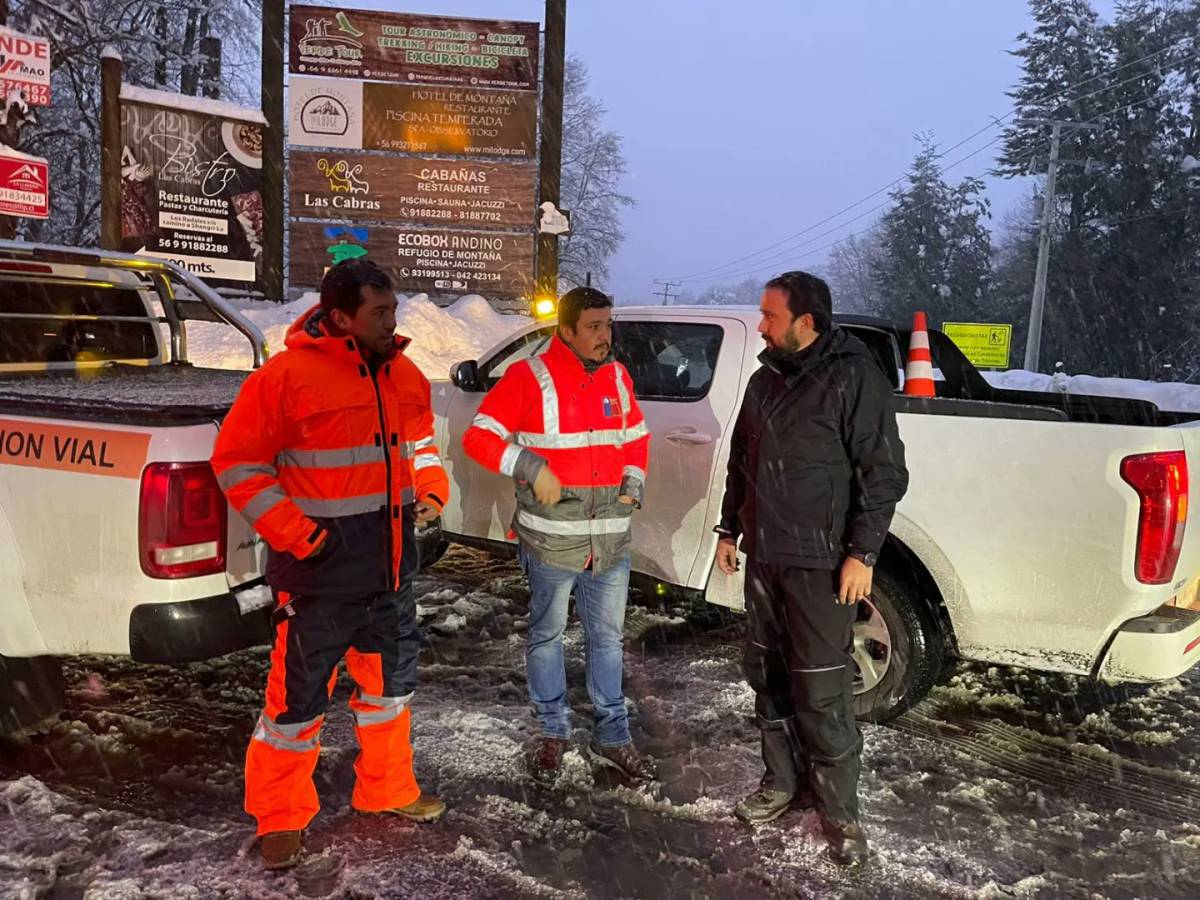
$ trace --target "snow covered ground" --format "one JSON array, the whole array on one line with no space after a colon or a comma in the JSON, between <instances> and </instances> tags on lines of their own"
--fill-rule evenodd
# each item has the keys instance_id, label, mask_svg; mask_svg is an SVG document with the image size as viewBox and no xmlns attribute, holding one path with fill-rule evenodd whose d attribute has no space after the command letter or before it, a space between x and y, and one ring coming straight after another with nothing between
<instances>
[{"instance_id":1,"label":"snow covered ground","mask_svg":"<svg viewBox=\"0 0 1200 900\"><path fill-rule=\"evenodd\" d=\"M241 760L261 699L268 659L261 649L191 666L157 667L97 656L69 663L69 710L50 735L0 746L0 897L155 898L648 897L1191 898L1200 875L1200 683L1196 676L1158 686L1101 691L1071 677L972 665L959 668L921 707L888 727L867 727L863 788L865 822L876 852L873 869L853 878L825 862L815 814L798 812L754 833L735 823L730 811L735 800L755 786L759 768L750 692L739 676L740 626L704 627L680 610L631 609L627 629L627 687L636 738L658 759L663 785L657 797L607 782L573 751L563 782L547 790L527 777L520 757L535 727L524 695L523 650L528 594L514 564L456 547L418 582L420 617L428 636L413 714L419 776L452 806L446 820L431 827L355 815L347 808L355 749L343 678L326 727L317 781L324 808L309 832L310 861L294 875L267 875L258 868L250 821L241 811ZM573 622L567 641L571 696L582 741L589 714L583 683L581 632Z\"/></svg>"},{"instance_id":2,"label":"snow covered ground","mask_svg":"<svg viewBox=\"0 0 1200 900\"><path fill-rule=\"evenodd\" d=\"M446 379L451 365L459 361L475 358L502 341L515 330L531 321L527 316L500 314L482 296L466 295L447 307L439 307L422 294L411 297L398 294L397 333L415 339L406 352L429 378ZM226 325L192 322L188 324L188 357L193 364L210 368L247 369L252 365L249 344L240 333ZM230 300L234 305L261 329L272 353L284 350L287 329L303 314L319 302L318 294L309 293L287 304Z\"/></svg>"}]
</instances>

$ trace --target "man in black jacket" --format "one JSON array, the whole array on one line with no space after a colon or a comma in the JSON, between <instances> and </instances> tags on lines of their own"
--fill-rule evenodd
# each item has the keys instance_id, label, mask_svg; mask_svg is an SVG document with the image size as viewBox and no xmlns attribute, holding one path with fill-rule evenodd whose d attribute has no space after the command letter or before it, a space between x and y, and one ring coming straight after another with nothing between
<instances>
[{"instance_id":1,"label":"man in black jacket","mask_svg":"<svg viewBox=\"0 0 1200 900\"><path fill-rule=\"evenodd\" d=\"M727 575L737 570L737 540L748 557L745 592L749 637L743 663L754 692L766 770L759 789L736 806L737 817L752 825L772 821L792 807L819 807L833 860L844 865L862 865L869 853L859 821L857 792L862 742L853 709L852 630L859 602L870 595L873 569L909 479L893 410L891 383L863 343L833 325L830 292L824 281L804 272L788 272L768 282L761 300L762 367L750 378L733 436L721 519L718 564Z\"/></svg>"}]
</instances>

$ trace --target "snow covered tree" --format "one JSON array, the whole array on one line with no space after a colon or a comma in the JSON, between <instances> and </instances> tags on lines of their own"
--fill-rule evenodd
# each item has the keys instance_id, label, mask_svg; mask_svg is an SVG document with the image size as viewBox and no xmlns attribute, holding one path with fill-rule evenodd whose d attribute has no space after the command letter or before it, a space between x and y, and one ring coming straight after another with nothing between
<instances>
[{"instance_id":1,"label":"snow covered tree","mask_svg":"<svg viewBox=\"0 0 1200 900\"><path fill-rule=\"evenodd\" d=\"M918 136L922 146L913 163L906 183L891 194L893 204L879 221L880 255L873 265L879 293L878 309L882 315L900 322L908 320L915 309L928 312L932 324L965 320L987 314L991 255L990 235L984 221L990 218L990 203L982 196L983 182L972 176L952 186L942 177L937 149L929 136Z\"/></svg>"},{"instance_id":2,"label":"snow covered tree","mask_svg":"<svg viewBox=\"0 0 1200 900\"><path fill-rule=\"evenodd\" d=\"M703 305L751 305L755 306L759 304L766 278L748 277L738 282L734 282L712 285L699 292L694 298L689 296L685 302L681 296L681 302Z\"/></svg>"},{"instance_id":3,"label":"snow covered tree","mask_svg":"<svg viewBox=\"0 0 1200 900\"><path fill-rule=\"evenodd\" d=\"M72 244L94 244L99 230L100 186L100 53L105 46L115 46L125 58L125 82L198 95L204 89L202 39L214 35L222 36L222 96L244 104L257 102L259 77L260 0L65 0L10 0L9 24L20 31L50 39L52 59L52 106L36 109L37 124L22 130L20 150L47 158L52 171L51 218L47 221L21 220L22 237Z\"/></svg>"},{"instance_id":4,"label":"snow covered tree","mask_svg":"<svg viewBox=\"0 0 1200 900\"><path fill-rule=\"evenodd\" d=\"M882 250L880 234L877 228L859 234L853 234L833 247L830 252L826 269L835 311L871 315L879 310L881 301L876 270L881 260Z\"/></svg>"},{"instance_id":5,"label":"snow covered tree","mask_svg":"<svg viewBox=\"0 0 1200 900\"><path fill-rule=\"evenodd\" d=\"M571 235L559 241L559 280L565 290L585 283L590 271L594 284L603 285L608 276L608 260L625 239L619 216L622 208L634 205L634 199L623 192L621 182L626 168L621 135L604 127L605 106L589 92L589 77L586 63L578 56L570 55L566 62L564 85L564 110L561 185L561 207L571 212Z\"/></svg>"},{"instance_id":6,"label":"snow covered tree","mask_svg":"<svg viewBox=\"0 0 1200 900\"><path fill-rule=\"evenodd\" d=\"M1199 316L1195 287L1198 283L1196 181L1186 162L1197 155L1195 49L1197 3L1119 2L1112 25L1101 23L1084 0L1033 0L1031 6L1038 28L1020 36L1024 73L1012 95L1018 104L1018 116L1085 124L1088 128L1063 127L1057 189L1053 210L1043 338L1043 369L1061 359L1069 370L1148 378L1183 378L1200 342ZM997 172L1009 176L1044 171L1048 124L1017 124L1009 127ZM1007 260L1031 266L1030 252L1036 255L1033 220ZM1005 290L1015 290L1012 265L1006 267ZM1032 267L1027 273L1029 293L1034 288Z\"/></svg>"}]
</instances>

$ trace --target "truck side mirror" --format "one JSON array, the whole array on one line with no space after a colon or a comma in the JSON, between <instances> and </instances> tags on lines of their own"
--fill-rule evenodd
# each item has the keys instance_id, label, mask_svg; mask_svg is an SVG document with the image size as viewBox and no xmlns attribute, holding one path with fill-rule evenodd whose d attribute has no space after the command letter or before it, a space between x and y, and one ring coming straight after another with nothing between
<instances>
[{"instance_id":1,"label":"truck side mirror","mask_svg":"<svg viewBox=\"0 0 1200 900\"><path fill-rule=\"evenodd\" d=\"M451 368L450 377L453 384L464 392L478 392L481 388L479 380L478 364L476 360L468 360L457 363Z\"/></svg>"}]
</instances>

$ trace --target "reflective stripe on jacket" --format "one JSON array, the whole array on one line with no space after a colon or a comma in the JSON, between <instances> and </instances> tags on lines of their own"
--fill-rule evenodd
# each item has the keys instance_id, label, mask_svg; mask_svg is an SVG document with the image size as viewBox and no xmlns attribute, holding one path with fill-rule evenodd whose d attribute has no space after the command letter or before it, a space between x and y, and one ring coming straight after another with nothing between
<instances>
[{"instance_id":1,"label":"reflective stripe on jacket","mask_svg":"<svg viewBox=\"0 0 1200 900\"><path fill-rule=\"evenodd\" d=\"M631 378L620 362L609 362L590 374L570 347L556 336L547 351L539 357L512 364L484 400L463 441L465 451L475 461L516 481L517 509L513 525L522 542L549 564L568 569L582 569L590 560L597 573L623 559L629 548L632 505L619 502L618 496L624 493L640 504L643 496L650 438L645 421L635 397ZM531 486L543 465L548 465L563 485L562 500L554 507L537 503Z\"/></svg>"},{"instance_id":2,"label":"reflective stripe on jacket","mask_svg":"<svg viewBox=\"0 0 1200 900\"><path fill-rule=\"evenodd\" d=\"M360 594L396 589L404 550L403 508L421 500L441 510L448 496L448 479L435 446L429 382L402 351L409 341L398 338L394 352L372 373L353 338L335 335L318 306L301 317L288 331L285 351L248 377L221 428L212 457L213 468L231 504L250 522L270 547L267 577L273 588L301 595L308 593ZM324 539L327 548L313 554Z\"/></svg>"}]
</instances>

